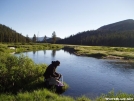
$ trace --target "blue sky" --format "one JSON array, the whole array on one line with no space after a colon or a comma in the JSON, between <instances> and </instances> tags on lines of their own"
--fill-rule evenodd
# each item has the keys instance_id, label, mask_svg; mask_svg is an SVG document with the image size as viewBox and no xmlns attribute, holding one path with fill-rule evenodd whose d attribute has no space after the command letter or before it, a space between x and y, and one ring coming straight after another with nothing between
<instances>
[{"instance_id":1,"label":"blue sky","mask_svg":"<svg viewBox=\"0 0 134 101\"><path fill-rule=\"evenodd\" d=\"M34 33L35 34L40 37L44 37L46 35L47 37L51 37L54 30L56 33L57 37L65 38L73 34L77 34L79 32L90 30L95 30L104 25L128 19L134 19L134 0L0 0L0 24L3 24L15 30L25 36L28 35L29 37L33 37Z\"/></svg>"}]
</instances>

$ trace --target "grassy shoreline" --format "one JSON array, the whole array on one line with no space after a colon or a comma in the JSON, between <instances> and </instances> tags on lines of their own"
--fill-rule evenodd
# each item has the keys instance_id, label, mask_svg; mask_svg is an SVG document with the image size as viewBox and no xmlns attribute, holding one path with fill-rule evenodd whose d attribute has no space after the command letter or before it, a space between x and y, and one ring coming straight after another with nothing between
<instances>
[{"instance_id":1,"label":"grassy shoreline","mask_svg":"<svg viewBox=\"0 0 134 101\"><path fill-rule=\"evenodd\" d=\"M125 62L127 61L128 62L134 62L134 48L122 47L114 47L98 46L79 46L71 45L67 45L63 48L66 50L72 50L72 51L75 55L82 56L86 56L99 58L108 59L119 59Z\"/></svg>"},{"instance_id":2,"label":"grassy shoreline","mask_svg":"<svg viewBox=\"0 0 134 101\"><path fill-rule=\"evenodd\" d=\"M119 101L134 101L134 94L128 94L120 92L119 91L116 95L114 92L115 91L112 91L107 94L103 94L100 96L94 99L91 99L85 96L84 95L76 98L74 98L70 96L59 95L50 91L46 89L39 89L37 90L36 90L32 92L23 92L25 93L20 92L15 95L11 94L0 94L0 101L116 101L114 100ZM108 99L110 100L107 100Z\"/></svg>"},{"instance_id":3,"label":"grassy shoreline","mask_svg":"<svg viewBox=\"0 0 134 101\"><path fill-rule=\"evenodd\" d=\"M20 43L16 44L11 44L13 43L9 44L0 44L0 51L2 52L9 53L14 52L18 53L31 51L44 50L57 50L63 48L63 45L53 44L45 43L41 43L33 44L35 43L25 44L18 44ZM16 49L10 49L10 47L14 47Z\"/></svg>"}]
</instances>

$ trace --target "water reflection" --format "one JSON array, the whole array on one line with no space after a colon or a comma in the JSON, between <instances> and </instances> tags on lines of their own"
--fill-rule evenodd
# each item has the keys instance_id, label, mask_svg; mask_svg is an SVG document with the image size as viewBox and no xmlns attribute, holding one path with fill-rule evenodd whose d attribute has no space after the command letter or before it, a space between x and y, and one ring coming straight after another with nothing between
<instances>
[{"instance_id":1,"label":"water reflection","mask_svg":"<svg viewBox=\"0 0 134 101\"><path fill-rule=\"evenodd\" d=\"M46 50L44 50L44 56L46 54Z\"/></svg>"},{"instance_id":2,"label":"water reflection","mask_svg":"<svg viewBox=\"0 0 134 101\"><path fill-rule=\"evenodd\" d=\"M34 49L33 52L34 56L36 52Z\"/></svg>"},{"instance_id":3,"label":"water reflection","mask_svg":"<svg viewBox=\"0 0 134 101\"><path fill-rule=\"evenodd\" d=\"M63 49L65 53L66 52L70 54L70 55L74 54L75 50L71 48L63 48L62 51Z\"/></svg>"},{"instance_id":4,"label":"water reflection","mask_svg":"<svg viewBox=\"0 0 134 101\"><path fill-rule=\"evenodd\" d=\"M52 57L55 57L56 53L56 50L52 50L52 54L51 52Z\"/></svg>"}]
</instances>

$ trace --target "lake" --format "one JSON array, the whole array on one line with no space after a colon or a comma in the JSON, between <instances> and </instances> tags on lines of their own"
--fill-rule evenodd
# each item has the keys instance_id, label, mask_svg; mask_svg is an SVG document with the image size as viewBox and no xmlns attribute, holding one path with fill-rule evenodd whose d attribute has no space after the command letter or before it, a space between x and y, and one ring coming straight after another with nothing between
<instances>
[{"instance_id":1,"label":"lake","mask_svg":"<svg viewBox=\"0 0 134 101\"><path fill-rule=\"evenodd\" d=\"M82 56L77 56L69 52L62 50L40 50L42 51L24 52L24 56L25 55L29 57L36 63L44 63L48 65L52 62L51 61L59 60L61 63L59 67L57 68L57 72L61 73L63 76L63 80L69 85L69 89L64 92L63 95L68 95L73 97L77 97L82 95L86 95L88 97L93 98L97 96L99 96L103 93L106 94L112 90L113 90L116 92L122 91L123 92L131 94L134 94L134 64L130 63L124 63L119 61L121 60L119 60L97 59L97 58Z\"/></svg>"}]
</instances>

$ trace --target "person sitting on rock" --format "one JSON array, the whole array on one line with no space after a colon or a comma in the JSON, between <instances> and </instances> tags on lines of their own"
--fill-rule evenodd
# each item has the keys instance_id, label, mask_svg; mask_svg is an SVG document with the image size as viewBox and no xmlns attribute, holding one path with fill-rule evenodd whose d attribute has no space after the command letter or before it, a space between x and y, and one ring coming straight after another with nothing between
<instances>
[{"instance_id":1,"label":"person sitting on rock","mask_svg":"<svg viewBox=\"0 0 134 101\"><path fill-rule=\"evenodd\" d=\"M52 62L47 68L44 74L45 80L52 78L52 77L56 79L57 80L59 80L61 78L61 74L57 73L56 70L57 66L61 65L60 64L60 62L58 61L52 61Z\"/></svg>"}]
</instances>

